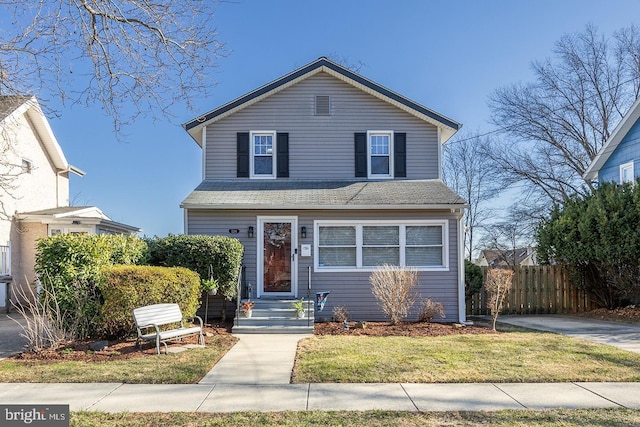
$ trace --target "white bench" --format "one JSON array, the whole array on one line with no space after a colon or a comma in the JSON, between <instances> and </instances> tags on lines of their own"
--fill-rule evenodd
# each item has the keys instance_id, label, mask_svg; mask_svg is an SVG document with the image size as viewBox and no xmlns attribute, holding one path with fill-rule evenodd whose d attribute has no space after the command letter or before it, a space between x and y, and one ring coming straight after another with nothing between
<instances>
[{"instance_id":1,"label":"white bench","mask_svg":"<svg viewBox=\"0 0 640 427\"><path fill-rule=\"evenodd\" d=\"M140 340L151 341L155 340L156 344L157 354L160 354L160 343L164 344L165 348L165 354L167 354L167 341L173 341L185 337L199 335L199 341L200 345L205 345L203 333L203 323L201 318L197 316L195 317L199 322L199 326L185 327L182 314L178 304L172 303L167 303L163 304L156 304L133 309L133 317L136 325L138 337L135 346L139 346ZM162 331L159 327L174 323L179 323L181 327Z\"/></svg>"}]
</instances>

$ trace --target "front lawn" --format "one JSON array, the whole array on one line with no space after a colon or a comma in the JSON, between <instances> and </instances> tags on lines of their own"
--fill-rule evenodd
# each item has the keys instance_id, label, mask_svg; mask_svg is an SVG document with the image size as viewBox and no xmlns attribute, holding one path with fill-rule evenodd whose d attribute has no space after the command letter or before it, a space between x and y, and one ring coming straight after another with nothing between
<instances>
[{"instance_id":1,"label":"front lawn","mask_svg":"<svg viewBox=\"0 0 640 427\"><path fill-rule=\"evenodd\" d=\"M578 410L509 410L494 412L451 412L429 413L374 411L354 412L323 412L319 411L263 413L249 412L241 412L229 414L179 413L119 413L113 414L94 412L80 412L71 414L70 425L75 427L86 426L117 427L155 427L176 426L202 427L207 426L241 427L248 426L282 427L313 426L366 426L370 427L397 426L415 427L420 426L475 426L480 425L503 426L558 426L571 427L594 426L623 426L640 425L640 411L627 409L582 409Z\"/></svg>"},{"instance_id":2,"label":"front lawn","mask_svg":"<svg viewBox=\"0 0 640 427\"><path fill-rule=\"evenodd\" d=\"M518 382L617 381L640 381L640 354L623 351L611 346L602 345L550 333L528 332L511 332L502 334L476 335L455 335L428 337L400 337L396 336L380 337L358 336L314 336L300 342L293 377L295 383L351 382L356 383L377 383Z\"/></svg>"},{"instance_id":3,"label":"front lawn","mask_svg":"<svg viewBox=\"0 0 640 427\"><path fill-rule=\"evenodd\" d=\"M91 362L86 360L52 360L30 359L22 360L13 358L0 361L0 382L40 382L44 383L65 382L76 382L80 383L95 382L101 383L114 382L145 384L184 384L197 383L238 340L230 335L218 335L206 338L206 348L191 349L177 354L150 354L140 351L140 356L122 359Z\"/></svg>"}]
</instances>

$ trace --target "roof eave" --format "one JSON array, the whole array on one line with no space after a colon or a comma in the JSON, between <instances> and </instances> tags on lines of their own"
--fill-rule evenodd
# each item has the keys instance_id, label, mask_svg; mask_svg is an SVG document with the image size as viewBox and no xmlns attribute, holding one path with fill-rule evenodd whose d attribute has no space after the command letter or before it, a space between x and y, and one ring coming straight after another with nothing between
<instances>
[{"instance_id":1,"label":"roof eave","mask_svg":"<svg viewBox=\"0 0 640 427\"><path fill-rule=\"evenodd\" d=\"M634 102L625 116L623 117L599 151L583 175L584 180L593 180L598 178L598 173L604 165L631 128L640 117L640 96Z\"/></svg>"},{"instance_id":2,"label":"roof eave","mask_svg":"<svg viewBox=\"0 0 640 427\"><path fill-rule=\"evenodd\" d=\"M183 203L179 206L184 209L229 210L379 210L457 210L467 208L468 204L463 203L449 204L423 204L401 205L308 205L300 206L302 205L264 204L227 204L221 205L211 204Z\"/></svg>"}]
</instances>

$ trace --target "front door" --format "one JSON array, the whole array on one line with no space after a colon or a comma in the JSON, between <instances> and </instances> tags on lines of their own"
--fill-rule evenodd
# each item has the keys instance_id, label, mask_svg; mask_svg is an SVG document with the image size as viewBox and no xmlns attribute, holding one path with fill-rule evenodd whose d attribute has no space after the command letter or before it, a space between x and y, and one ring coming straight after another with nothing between
<instances>
[{"instance_id":1,"label":"front door","mask_svg":"<svg viewBox=\"0 0 640 427\"><path fill-rule=\"evenodd\" d=\"M297 217L258 217L258 297L291 297L296 295L297 288L296 284L297 268Z\"/></svg>"}]
</instances>

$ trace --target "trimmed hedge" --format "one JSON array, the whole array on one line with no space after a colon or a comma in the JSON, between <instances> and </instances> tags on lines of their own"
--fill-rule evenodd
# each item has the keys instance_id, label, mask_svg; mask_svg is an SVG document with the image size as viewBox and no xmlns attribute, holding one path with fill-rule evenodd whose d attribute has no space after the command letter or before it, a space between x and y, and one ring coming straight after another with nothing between
<instances>
[{"instance_id":1,"label":"trimmed hedge","mask_svg":"<svg viewBox=\"0 0 640 427\"><path fill-rule=\"evenodd\" d=\"M197 273L181 267L172 267L136 266L118 265L103 269L103 279L99 286L104 302L101 310L104 333L109 336L128 336L135 332L135 326L132 315L132 310L139 307L159 303L176 303L180 306L183 316L189 318L194 316L200 303L200 279Z\"/></svg>"},{"instance_id":2,"label":"trimmed hedge","mask_svg":"<svg viewBox=\"0 0 640 427\"><path fill-rule=\"evenodd\" d=\"M55 297L58 306L49 308L55 313L59 308L67 334L80 339L95 335L100 328L100 314L101 297L97 288L102 268L115 264L125 264L139 262L145 258L147 253L147 244L136 236L107 235L66 234L38 240L35 270L46 293Z\"/></svg>"},{"instance_id":3,"label":"trimmed hedge","mask_svg":"<svg viewBox=\"0 0 640 427\"><path fill-rule=\"evenodd\" d=\"M238 239L225 236L191 235L171 235L164 238L156 238L147 240L149 251L149 264L159 266L179 266L187 268L198 273L203 280L210 278L210 269L214 270L211 278L216 281L219 289L218 293L224 296L227 301L236 298L238 274L241 265L244 247Z\"/></svg>"}]
</instances>

